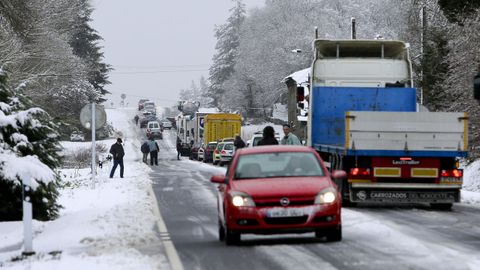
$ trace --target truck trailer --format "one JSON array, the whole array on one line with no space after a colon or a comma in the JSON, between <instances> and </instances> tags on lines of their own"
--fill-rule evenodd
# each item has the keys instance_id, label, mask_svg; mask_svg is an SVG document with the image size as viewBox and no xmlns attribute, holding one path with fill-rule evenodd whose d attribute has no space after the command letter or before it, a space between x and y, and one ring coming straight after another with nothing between
<instances>
[{"instance_id":1,"label":"truck trailer","mask_svg":"<svg viewBox=\"0 0 480 270\"><path fill-rule=\"evenodd\" d=\"M464 172L459 167L459 160L468 155L468 116L462 112L436 112L420 111L421 106L417 102L418 91L413 85L411 64L407 44L401 41L375 40L328 40L316 39L314 43L314 59L311 70L307 140L307 144L317 150L333 171L339 169L347 171L347 179L336 179L345 205L363 202L386 203L428 203L435 209L451 209L453 202L459 202Z\"/></svg>"},{"instance_id":2,"label":"truck trailer","mask_svg":"<svg viewBox=\"0 0 480 270\"><path fill-rule=\"evenodd\" d=\"M232 138L241 132L241 115L237 114L225 113L218 113L214 114L209 114L204 117L204 142L207 143L224 139L225 138Z\"/></svg>"}]
</instances>

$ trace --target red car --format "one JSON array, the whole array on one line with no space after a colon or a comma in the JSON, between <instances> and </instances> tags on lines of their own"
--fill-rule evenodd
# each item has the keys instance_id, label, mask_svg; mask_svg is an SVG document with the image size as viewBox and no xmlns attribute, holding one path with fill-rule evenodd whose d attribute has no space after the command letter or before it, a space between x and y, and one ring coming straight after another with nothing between
<instances>
[{"instance_id":1,"label":"red car","mask_svg":"<svg viewBox=\"0 0 480 270\"><path fill-rule=\"evenodd\" d=\"M238 150L234 156L226 175L216 175L211 177L211 182L219 184L218 204L219 236L220 241L225 241L227 245L236 244L241 240L241 234L262 234L315 232L317 238L325 237L329 241L340 241L342 237L341 216L341 195L332 179L347 177L345 171L335 171L330 174L320 157L312 148L301 146L261 146L263 147L245 148Z\"/></svg>"}]
</instances>

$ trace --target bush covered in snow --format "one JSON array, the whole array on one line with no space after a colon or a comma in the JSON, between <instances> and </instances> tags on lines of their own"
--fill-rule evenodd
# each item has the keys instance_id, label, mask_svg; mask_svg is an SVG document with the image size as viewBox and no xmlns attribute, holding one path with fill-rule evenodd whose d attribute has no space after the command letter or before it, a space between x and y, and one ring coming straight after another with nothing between
<instances>
[{"instance_id":1,"label":"bush covered in snow","mask_svg":"<svg viewBox=\"0 0 480 270\"><path fill-rule=\"evenodd\" d=\"M48 220L56 217L60 206L56 202L58 194L56 189L59 178L54 171L60 164L58 136L48 114L42 109L34 107L30 100L22 95L14 93L8 85L6 73L0 70L0 221L9 220L22 220L22 183L30 178L33 191L31 198L33 206L33 218L40 220Z\"/></svg>"}]
</instances>

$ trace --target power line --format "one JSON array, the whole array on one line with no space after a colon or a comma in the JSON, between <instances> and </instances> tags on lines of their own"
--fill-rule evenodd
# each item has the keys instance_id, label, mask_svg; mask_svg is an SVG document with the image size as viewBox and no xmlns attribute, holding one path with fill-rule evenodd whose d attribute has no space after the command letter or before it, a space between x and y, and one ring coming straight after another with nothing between
<instances>
[{"instance_id":1,"label":"power line","mask_svg":"<svg viewBox=\"0 0 480 270\"><path fill-rule=\"evenodd\" d=\"M166 70L148 71L137 71L125 72L121 72L111 71L112 74L126 75L135 74L149 74L166 73L170 73L189 72L207 71L210 69L193 69L189 70Z\"/></svg>"}]
</instances>

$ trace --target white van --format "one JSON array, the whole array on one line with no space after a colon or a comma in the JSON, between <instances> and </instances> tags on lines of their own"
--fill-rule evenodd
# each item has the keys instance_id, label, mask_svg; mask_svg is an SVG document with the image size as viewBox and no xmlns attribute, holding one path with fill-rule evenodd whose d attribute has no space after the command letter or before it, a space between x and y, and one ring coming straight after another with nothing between
<instances>
[{"instance_id":1,"label":"white van","mask_svg":"<svg viewBox=\"0 0 480 270\"><path fill-rule=\"evenodd\" d=\"M156 138L163 139L162 129L158 121L149 121L147 124L147 128L146 132L147 137L149 137L153 136L153 138Z\"/></svg>"}]
</instances>

